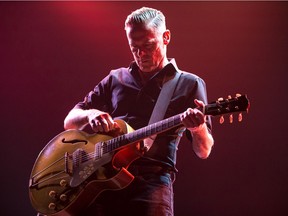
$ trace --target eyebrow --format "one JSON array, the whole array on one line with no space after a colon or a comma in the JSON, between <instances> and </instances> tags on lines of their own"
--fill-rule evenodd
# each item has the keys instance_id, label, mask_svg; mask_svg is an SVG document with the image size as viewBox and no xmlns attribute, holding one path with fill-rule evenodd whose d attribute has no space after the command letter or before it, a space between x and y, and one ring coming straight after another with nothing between
<instances>
[{"instance_id":1,"label":"eyebrow","mask_svg":"<svg viewBox=\"0 0 288 216\"><path fill-rule=\"evenodd\" d=\"M152 44L155 43L156 40L153 38L154 39L150 39L144 42L142 45ZM136 44L132 42L133 43L129 43L130 46L138 46Z\"/></svg>"}]
</instances>

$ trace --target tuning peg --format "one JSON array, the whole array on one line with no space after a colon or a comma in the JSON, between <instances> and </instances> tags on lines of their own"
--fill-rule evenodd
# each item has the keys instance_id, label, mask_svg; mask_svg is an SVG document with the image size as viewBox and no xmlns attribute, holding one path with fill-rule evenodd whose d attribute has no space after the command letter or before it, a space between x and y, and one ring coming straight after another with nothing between
<instances>
[{"instance_id":1,"label":"tuning peg","mask_svg":"<svg viewBox=\"0 0 288 216\"><path fill-rule=\"evenodd\" d=\"M239 113L238 116L238 121L241 122L242 122L243 118L242 113Z\"/></svg>"},{"instance_id":2,"label":"tuning peg","mask_svg":"<svg viewBox=\"0 0 288 216\"><path fill-rule=\"evenodd\" d=\"M221 97L217 99L216 103L219 107L221 103L223 100L224 102L224 98Z\"/></svg>"},{"instance_id":3,"label":"tuning peg","mask_svg":"<svg viewBox=\"0 0 288 216\"><path fill-rule=\"evenodd\" d=\"M219 123L222 124L223 124L225 120L223 116L224 115L222 115L219 120Z\"/></svg>"},{"instance_id":4,"label":"tuning peg","mask_svg":"<svg viewBox=\"0 0 288 216\"><path fill-rule=\"evenodd\" d=\"M231 113L229 116L229 123L233 123L233 115Z\"/></svg>"}]
</instances>

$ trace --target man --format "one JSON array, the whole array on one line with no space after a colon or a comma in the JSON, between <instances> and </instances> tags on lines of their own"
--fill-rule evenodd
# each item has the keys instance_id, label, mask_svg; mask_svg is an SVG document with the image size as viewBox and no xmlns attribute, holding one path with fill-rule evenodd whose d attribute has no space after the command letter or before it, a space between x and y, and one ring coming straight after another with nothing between
<instances>
[{"instance_id":1,"label":"man","mask_svg":"<svg viewBox=\"0 0 288 216\"><path fill-rule=\"evenodd\" d=\"M158 134L151 148L141 157L133 162L128 169L135 177L132 183L120 190L115 191L109 190L100 194L92 205L80 215L106 215L169 216L173 215L173 185L176 168L176 153L179 141L184 132L192 142L195 153L203 159L208 157L214 142L211 132L211 119L195 107L202 108L207 101L206 89L204 81L196 75L179 70L174 59L168 59L166 54L171 35L170 31L166 29L165 18L162 12L151 8L143 7L131 13L126 19L125 28L128 41L134 60L128 68L121 68L111 71L109 75L97 84L93 91L87 94L83 102L79 102L69 113L65 119L64 124L65 129L83 129L89 126L94 132L105 133L116 129L120 126L113 120L121 119L128 123L134 130L147 126L152 112L163 85L169 80L173 79L176 73L180 73L175 90L165 115L165 119L176 114L181 114L182 127L176 127L162 133Z\"/></svg>"}]
</instances>

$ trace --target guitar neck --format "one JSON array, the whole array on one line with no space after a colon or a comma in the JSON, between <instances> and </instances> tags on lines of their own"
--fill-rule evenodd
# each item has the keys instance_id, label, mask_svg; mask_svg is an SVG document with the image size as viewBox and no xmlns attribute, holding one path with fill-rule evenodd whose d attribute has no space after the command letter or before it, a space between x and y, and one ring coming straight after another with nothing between
<instances>
[{"instance_id":1,"label":"guitar neck","mask_svg":"<svg viewBox=\"0 0 288 216\"><path fill-rule=\"evenodd\" d=\"M156 134L158 134L168 130L182 125L181 117L181 113L160 121L136 130L127 134L124 134L115 138L103 142L104 146L103 154L104 153L108 153L112 151L120 148L131 143L134 143ZM206 114L208 106L205 106L201 111L205 114Z\"/></svg>"},{"instance_id":2,"label":"guitar neck","mask_svg":"<svg viewBox=\"0 0 288 216\"><path fill-rule=\"evenodd\" d=\"M139 129L127 134L122 135L104 142L103 143L104 148L103 149L103 153L107 153L120 148L128 144L137 142L146 138L154 135L182 125L181 117L182 113L181 113L155 123L149 125ZM248 111L250 104L248 99L246 95L241 95L243 96L238 96L234 98L230 98L216 101L208 104L204 106L200 111L205 115L215 116L235 112Z\"/></svg>"},{"instance_id":3,"label":"guitar neck","mask_svg":"<svg viewBox=\"0 0 288 216\"><path fill-rule=\"evenodd\" d=\"M107 146L106 147L103 153L105 153L121 148L121 147L144 139L151 136L168 130L181 125L182 123L181 119L180 114L173 116L155 123L149 125L134 131L127 134L122 135L104 142L103 144Z\"/></svg>"}]
</instances>

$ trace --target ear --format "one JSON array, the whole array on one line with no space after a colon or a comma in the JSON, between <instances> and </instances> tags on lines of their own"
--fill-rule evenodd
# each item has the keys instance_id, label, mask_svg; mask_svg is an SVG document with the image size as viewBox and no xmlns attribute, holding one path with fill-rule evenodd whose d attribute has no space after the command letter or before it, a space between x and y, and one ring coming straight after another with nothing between
<instances>
[{"instance_id":1,"label":"ear","mask_svg":"<svg viewBox=\"0 0 288 216\"><path fill-rule=\"evenodd\" d=\"M169 31L168 29L164 31L166 32L163 33L163 41L165 45L168 45L170 41L171 37L170 29Z\"/></svg>"}]
</instances>

